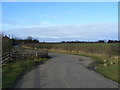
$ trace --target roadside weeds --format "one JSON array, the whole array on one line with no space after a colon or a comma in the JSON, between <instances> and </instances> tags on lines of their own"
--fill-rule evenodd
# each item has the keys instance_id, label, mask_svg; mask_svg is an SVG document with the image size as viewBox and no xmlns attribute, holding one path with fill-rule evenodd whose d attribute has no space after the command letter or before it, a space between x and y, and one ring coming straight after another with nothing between
<instances>
[{"instance_id":1,"label":"roadside weeds","mask_svg":"<svg viewBox=\"0 0 120 90\"><path fill-rule=\"evenodd\" d=\"M2 71L2 88L12 88L14 84L15 82L16 84L16 82L21 76L25 74L25 72L26 72L35 68L36 66L45 63L43 62L47 60L50 58L46 58L42 59L30 60L26 60L18 61L14 63L10 63L3 66Z\"/></svg>"}]
</instances>

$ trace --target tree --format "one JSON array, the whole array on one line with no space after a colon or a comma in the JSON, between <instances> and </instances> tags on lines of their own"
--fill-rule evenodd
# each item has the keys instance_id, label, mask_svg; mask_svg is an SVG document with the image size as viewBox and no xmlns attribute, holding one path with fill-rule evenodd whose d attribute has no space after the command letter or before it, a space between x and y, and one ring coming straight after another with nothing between
<instances>
[{"instance_id":1,"label":"tree","mask_svg":"<svg viewBox=\"0 0 120 90\"><path fill-rule=\"evenodd\" d=\"M99 43L104 43L106 41L102 40L99 40Z\"/></svg>"},{"instance_id":2,"label":"tree","mask_svg":"<svg viewBox=\"0 0 120 90\"><path fill-rule=\"evenodd\" d=\"M28 36L26 39L31 41L32 39L33 41L33 37L32 36Z\"/></svg>"},{"instance_id":3,"label":"tree","mask_svg":"<svg viewBox=\"0 0 120 90\"><path fill-rule=\"evenodd\" d=\"M34 44L35 43L39 43L39 40L37 39L33 39Z\"/></svg>"}]
</instances>

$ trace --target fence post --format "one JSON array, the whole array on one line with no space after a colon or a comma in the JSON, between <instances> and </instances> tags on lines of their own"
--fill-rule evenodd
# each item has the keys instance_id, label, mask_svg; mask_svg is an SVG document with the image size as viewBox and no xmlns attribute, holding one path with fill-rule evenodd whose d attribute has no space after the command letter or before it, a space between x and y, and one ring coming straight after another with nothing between
<instances>
[{"instance_id":1,"label":"fence post","mask_svg":"<svg viewBox=\"0 0 120 90\"><path fill-rule=\"evenodd\" d=\"M38 60L38 55L36 51L36 57Z\"/></svg>"}]
</instances>

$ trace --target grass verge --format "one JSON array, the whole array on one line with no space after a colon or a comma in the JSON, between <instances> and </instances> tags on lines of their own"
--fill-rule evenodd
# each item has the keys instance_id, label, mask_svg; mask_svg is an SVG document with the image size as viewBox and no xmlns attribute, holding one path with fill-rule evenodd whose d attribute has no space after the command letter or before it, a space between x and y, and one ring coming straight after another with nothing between
<instances>
[{"instance_id":1,"label":"grass verge","mask_svg":"<svg viewBox=\"0 0 120 90\"><path fill-rule=\"evenodd\" d=\"M3 66L2 71L2 88L7 88L12 87L12 86L17 80L17 79L27 71L32 69L37 65L42 63L40 62L44 63L42 62L49 59L47 58L43 58L45 59L39 59L32 61L34 60L26 60L18 61L14 63L6 64L7 65Z\"/></svg>"},{"instance_id":2,"label":"grass verge","mask_svg":"<svg viewBox=\"0 0 120 90\"><path fill-rule=\"evenodd\" d=\"M101 56L91 55L84 55L78 54L81 56L85 56L93 58L97 64L93 64L95 63L91 64L95 67L97 67L96 72L97 72L104 76L105 77L120 83L119 78L118 80L118 76L120 73L118 71L118 58L110 57L112 58L106 58ZM114 64L111 64L112 61ZM106 62L103 61L106 60Z\"/></svg>"}]
</instances>

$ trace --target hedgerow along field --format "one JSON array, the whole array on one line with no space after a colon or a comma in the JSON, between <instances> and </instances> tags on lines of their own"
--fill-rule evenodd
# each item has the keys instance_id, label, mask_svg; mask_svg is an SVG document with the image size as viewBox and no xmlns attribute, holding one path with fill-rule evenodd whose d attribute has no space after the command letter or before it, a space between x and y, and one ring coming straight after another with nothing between
<instances>
[{"instance_id":1,"label":"hedgerow along field","mask_svg":"<svg viewBox=\"0 0 120 90\"><path fill-rule=\"evenodd\" d=\"M95 61L97 63L93 65L98 68L95 70L104 76L118 82L120 82L118 78L118 50L119 44L117 43L41 43L39 44L29 44L23 45L24 48L28 48L47 50L54 52L59 52L72 54L86 56L93 58Z\"/></svg>"}]
</instances>

